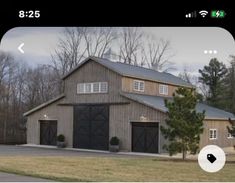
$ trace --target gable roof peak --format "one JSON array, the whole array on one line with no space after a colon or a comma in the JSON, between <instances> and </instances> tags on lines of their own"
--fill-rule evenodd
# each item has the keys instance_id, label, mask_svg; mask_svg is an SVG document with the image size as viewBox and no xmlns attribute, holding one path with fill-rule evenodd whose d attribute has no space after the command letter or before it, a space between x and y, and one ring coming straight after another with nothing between
<instances>
[{"instance_id":1,"label":"gable roof peak","mask_svg":"<svg viewBox=\"0 0 235 183\"><path fill-rule=\"evenodd\" d=\"M180 78L173 75L169 73L156 71L151 69L142 67L135 65L131 65L126 63L109 61L109 59L101 58L93 56L90 56L83 61L74 69L64 76L63 79L67 78L69 76L84 64L90 60L92 60L115 72L123 76L136 78L140 79L153 81L161 83L166 83L168 84L193 88L193 85L185 81Z\"/></svg>"}]
</instances>

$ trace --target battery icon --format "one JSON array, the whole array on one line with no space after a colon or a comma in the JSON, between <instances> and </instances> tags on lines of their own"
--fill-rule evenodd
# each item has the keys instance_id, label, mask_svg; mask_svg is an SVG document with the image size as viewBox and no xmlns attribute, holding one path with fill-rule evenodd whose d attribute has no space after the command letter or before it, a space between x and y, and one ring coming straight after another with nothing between
<instances>
[{"instance_id":1,"label":"battery icon","mask_svg":"<svg viewBox=\"0 0 235 183\"><path fill-rule=\"evenodd\" d=\"M225 16L225 11L223 10L215 10L211 11L211 17L214 18L224 18Z\"/></svg>"}]
</instances>

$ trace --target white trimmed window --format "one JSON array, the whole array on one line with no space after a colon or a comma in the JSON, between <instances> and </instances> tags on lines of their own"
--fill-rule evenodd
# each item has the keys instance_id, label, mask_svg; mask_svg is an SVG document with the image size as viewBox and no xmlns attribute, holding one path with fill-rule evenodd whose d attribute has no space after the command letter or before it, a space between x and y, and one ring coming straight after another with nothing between
<instances>
[{"instance_id":1,"label":"white trimmed window","mask_svg":"<svg viewBox=\"0 0 235 183\"><path fill-rule=\"evenodd\" d=\"M229 139L234 138L231 133L228 132L227 138Z\"/></svg>"},{"instance_id":2,"label":"white trimmed window","mask_svg":"<svg viewBox=\"0 0 235 183\"><path fill-rule=\"evenodd\" d=\"M145 86L144 81L136 80L132 81L134 82L133 85L133 89L136 91L144 92L144 90Z\"/></svg>"},{"instance_id":3,"label":"white trimmed window","mask_svg":"<svg viewBox=\"0 0 235 183\"><path fill-rule=\"evenodd\" d=\"M83 83L79 83L77 86L77 93L85 93L85 84Z\"/></svg>"},{"instance_id":4,"label":"white trimmed window","mask_svg":"<svg viewBox=\"0 0 235 183\"><path fill-rule=\"evenodd\" d=\"M93 83L78 83L77 86L77 93L79 94L83 94L98 93L107 93L108 91L108 83L106 82L95 82Z\"/></svg>"},{"instance_id":5,"label":"white trimmed window","mask_svg":"<svg viewBox=\"0 0 235 183\"><path fill-rule=\"evenodd\" d=\"M100 93L107 93L108 87L107 82L100 82Z\"/></svg>"},{"instance_id":6,"label":"white trimmed window","mask_svg":"<svg viewBox=\"0 0 235 183\"><path fill-rule=\"evenodd\" d=\"M85 93L91 93L92 91L92 83L85 83Z\"/></svg>"},{"instance_id":7,"label":"white trimmed window","mask_svg":"<svg viewBox=\"0 0 235 183\"><path fill-rule=\"evenodd\" d=\"M95 93L99 93L100 89L100 85L97 81L97 83L93 83L93 92Z\"/></svg>"},{"instance_id":8,"label":"white trimmed window","mask_svg":"<svg viewBox=\"0 0 235 183\"><path fill-rule=\"evenodd\" d=\"M217 138L218 133L217 135L217 129L209 129L209 139L212 140L217 139Z\"/></svg>"},{"instance_id":9,"label":"white trimmed window","mask_svg":"<svg viewBox=\"0 0 235 183\"><path fill-rule=\"evenodd\" d=\"M160 84L159 87L159 94L164 95L168 95L168 85L164 85Z\"/></svg>"}]
</instances>

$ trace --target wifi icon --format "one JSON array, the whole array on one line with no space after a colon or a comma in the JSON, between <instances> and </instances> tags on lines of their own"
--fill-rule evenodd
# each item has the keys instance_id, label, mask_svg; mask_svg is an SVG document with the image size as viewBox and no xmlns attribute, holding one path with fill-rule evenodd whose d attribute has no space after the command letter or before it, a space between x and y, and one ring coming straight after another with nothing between
<instances>
[{"instance_id":1,"label":"wifi icon","mask_svg":"<svg viewBox=\"0 0 235 183\"><path fill-rule=\"evenodd\" d=\"M203 18L208 14L208 11L204 10L201 10L199 13Z\"/></svg>"}]
</instances>

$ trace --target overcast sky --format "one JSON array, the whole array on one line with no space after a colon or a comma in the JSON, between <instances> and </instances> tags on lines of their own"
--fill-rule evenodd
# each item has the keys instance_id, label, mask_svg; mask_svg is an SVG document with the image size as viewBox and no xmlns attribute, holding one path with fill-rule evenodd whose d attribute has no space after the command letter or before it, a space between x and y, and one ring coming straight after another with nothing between
<instances>
[{"instance_id":1,"label":"overcast sky","mask_svg":"<svg viewBox=\"0 0 235 183\"><path fill-rule=\"evenodd\" d=\"M161 27L163 28L155 27L144 27L142 31L153 35L157 38L163 38L170 41L172 50L175 56L171 58L171 61L175 63L177 71L171 72L176 75L186 67L190 72L195 74L205 65L209 63L210 59L216 57L219 61L223 61L227 65L231 54L235 55L235 43L231 34L227 31L221 28L213 27L209 28L201 27L188 28L190 27L181 28ZM38 28L20 27L9 30L3 37L1 41L0 50L8 51L14 54L18 59L26 62L33 66L37 64L46 64L50 63L50 55L56 47L58 42L58 38L62 36L63 28L61 27L55 28L57 27ZM24 49L25 53L21 54L17 48L21 43L25 43ZM216 50L218 54L205 54L203 50Z\"/></svg>"}]
</instances>

